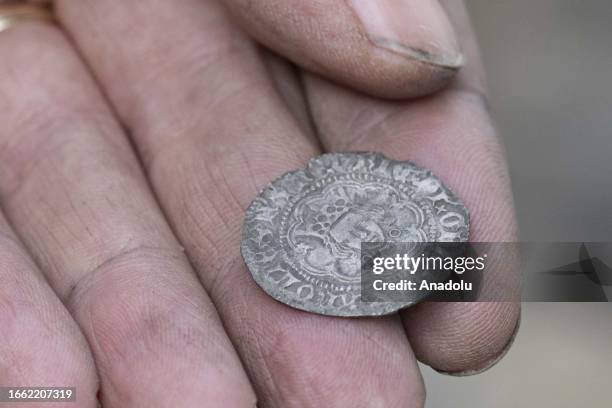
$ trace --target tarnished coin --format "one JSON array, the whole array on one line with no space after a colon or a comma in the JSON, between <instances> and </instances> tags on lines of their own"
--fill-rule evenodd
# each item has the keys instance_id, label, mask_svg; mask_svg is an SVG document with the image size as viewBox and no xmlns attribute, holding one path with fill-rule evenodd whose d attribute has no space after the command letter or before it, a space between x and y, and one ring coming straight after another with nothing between
<instances>
[{"instance_id":1,"label":"tarnished coin","mask_svg":"<svg viewBox=\"0 0 612 408\"><path fill-rule=\"evenodd\" d=\"M242 255L254 279L270 296L292 307L320 314L340 316L368 316L388 314L421 300L416 298L402 303L392 302L365 302L360 299L361 265L360 247L362 242L443 242L464 241L468 240L469 218L467 208L431 172L406 161L392 161L378 153L339 153L322 155L311 160L305 168L284 174L261 192L246 211L241 248Z\"/></svg>"}]
</instances>

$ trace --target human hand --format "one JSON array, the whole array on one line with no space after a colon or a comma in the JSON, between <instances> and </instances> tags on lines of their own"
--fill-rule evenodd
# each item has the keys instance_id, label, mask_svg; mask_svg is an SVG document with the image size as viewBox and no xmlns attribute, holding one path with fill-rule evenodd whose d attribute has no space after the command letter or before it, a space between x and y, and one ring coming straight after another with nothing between
<instances>
[{"instance_id":1,"label":"human hand","mask_svg":"<svg viewBox=\"0 0 612 408\"><path fill-rule=\"evenodd\" d=\"M238 252L244 210L260 189L282 173L302 166L309 158L324 151L375 150L397 159L409 159L430 169L460 196L471 212L471 241L512 241L515 235L512 201L503 155L486 110L481 68L465 11L457 2L445 1L445 11L432 0L401 7L392 1L376 2L398 19L388 27L363 20L344 2L255 1L227 0L235 19L232 23L217 1L199 0L128 2L59 0L56 5L60 21L114 108L113 112L64 34L53 26L27 22L0 34L1 117L4 128L0 135L0 197L2 208L57 295L46 286L6 225L0 274L13 284L2 288L3 314L8 322L7 339L32 339L18 342L0 359L16 362L0 381L77 385L80 406L94 406L98 378L103 406L254 406L255 393L262 407L423 406L424 390L416 359L442 371L457 373L486 368L503 352L517 324L519 309L515 303L424 303L394 316L378 319L346 319L317 316L286 307L271 299L253 283ZM293 69L286 61L258 47L238 27L308 70ZM468 61L455 79L459 41ZM58 301L58 296L71 313L88 343ZM411 102L402 99L426 95L448 86L444 91ZM128 141L128 133L140 157L144 173ZM403 46L377 39L391 35ZM191 265L177 242L185 246ZM458 41L445 13L456 27ZM365 26L374 31L368 39ZM37 349L35 358L24 357Z\"/></svg>"}]
</instances>

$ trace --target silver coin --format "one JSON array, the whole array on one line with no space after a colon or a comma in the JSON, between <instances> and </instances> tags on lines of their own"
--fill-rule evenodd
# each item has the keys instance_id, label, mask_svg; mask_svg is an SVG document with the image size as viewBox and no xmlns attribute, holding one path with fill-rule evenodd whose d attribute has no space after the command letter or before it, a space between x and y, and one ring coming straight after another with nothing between
<instances>
[{"instance_id":1,"label":"silver coin","mask_svg":"<svg viewBox=\"0 0 612 408\"><path fill-rule=\"evenodd\" d=\"M335 153L322 155L309 161L306 168L284 174L263 190L247 209L243 230L241 253L255 281L269 295L281 302L298 309L321 314L339 316L372 316L389 314L415 303L422 299L408 299L404 302L365 302L360 299L361 265L360 247L362 242L455 242L468 240L469 218L467 209L451 191L432 173L408 161L393 161L378 153Z\"/></svg>"}]
</instances>

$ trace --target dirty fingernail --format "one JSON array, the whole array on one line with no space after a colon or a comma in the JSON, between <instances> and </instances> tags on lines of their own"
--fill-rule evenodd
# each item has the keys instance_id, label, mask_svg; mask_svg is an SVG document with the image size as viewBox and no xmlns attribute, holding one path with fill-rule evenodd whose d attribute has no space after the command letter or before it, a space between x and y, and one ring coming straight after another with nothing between
<instances>
[{"instance_id":1,"label":"dirty fingernail","mask_svg":"<svg viewBox=\"0 0 612 408\"><path fill-rule=\"evenodd\" d=\"M458 68L464 64L464 58L459 47L455 32L446 13L437 0L349 0L350 4L361 21L364 29L370 40L378 46L406 57L430 64L451 68Z\"/></svg>"}]
</instances>

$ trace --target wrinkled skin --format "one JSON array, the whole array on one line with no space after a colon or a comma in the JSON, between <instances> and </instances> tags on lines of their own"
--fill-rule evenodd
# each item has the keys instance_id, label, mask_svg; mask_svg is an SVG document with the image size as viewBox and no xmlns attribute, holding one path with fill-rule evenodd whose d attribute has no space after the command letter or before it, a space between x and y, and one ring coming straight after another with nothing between
<instances>
[{"instance_id":1,"label":"wrinkled skin","mask_svg":"<svg viewBox=\"0 0 612 408\"><path fill-rule=\"evenodd\" d=\"M431 43L452 49L410 55L373 42L348 2L333 0L225 0L143 0L139 1L59 0L55 3L62 28L42 22L23 22L0 34L0 163L0 384L77 386L78 403L65 406L96 407L98 397L104 407L423 407L425 390L416 360L448 373L476 372L490 366L507 348L520 316L518 303L425 303L384 319L347 319L319 316L295 310L273 301L253 283L238 252L243 212L260 189L282 173L302 166L309 158L324 151L375 150L395 159L408 159L435 172L464 202L471 212L471 241L513 241L516 234L511 192L503 152L487 111L482 69L465 9L458 1L418 0L419 7L398 11L407 27L430 27L400 36L403 45L421 49ZM458 71L450 59L461 47L467 63Z\"/></svg>"}]
</instances>

